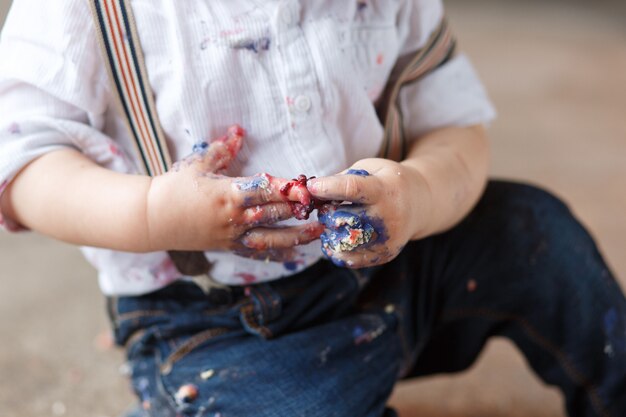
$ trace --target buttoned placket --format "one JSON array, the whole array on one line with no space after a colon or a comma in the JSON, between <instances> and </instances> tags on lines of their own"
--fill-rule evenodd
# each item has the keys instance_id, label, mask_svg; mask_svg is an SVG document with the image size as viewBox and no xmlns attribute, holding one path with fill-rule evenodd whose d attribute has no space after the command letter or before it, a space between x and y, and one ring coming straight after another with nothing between
<instances>
[{"instance_id":1,"label":"buttoned placket","mask_svg":"<svg viewBox=\"0 0 626 417\"><path fill-rule=\"evenodd\" d=\"M299 155L307 170L314 173L315 165L307 155L307 143L324 135L321 118L322 112L321 106L322 102L311 52L302 26L301 17L302 9L298 0L286 0L278 4L275 14L274 27L276 35L277 51L279 55L280 71L284 77L282 86L290 122L289 131L295 146L301 148Z\"/></svg>"}]
</instances>

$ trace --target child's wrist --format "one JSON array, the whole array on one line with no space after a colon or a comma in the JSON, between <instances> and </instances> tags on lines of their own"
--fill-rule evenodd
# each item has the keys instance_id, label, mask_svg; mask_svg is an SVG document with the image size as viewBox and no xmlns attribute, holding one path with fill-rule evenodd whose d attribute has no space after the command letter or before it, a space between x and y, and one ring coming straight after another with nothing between
<instances>
[{"instance_id":1,"label":"child's wrist","mask_svg":"<svg viewBox=\"0 0 626 417\"><path fill-rule=\"evenodd\" d=\"M411 220L410 224L411 236L411 240L416 240L427 237L436 230L436 217L433 210L433 200L432 189L425 174L418 168L409 164L400 163L406 169L403 174L409 177L408 181L411 199Z\"/></svg>"},{"instance_id":2,"label":"child's wrist","mask_svg":"<svg viewBox=\"0 0 626 417\"><path fill-rule=\"evenodd\" d=\"M146 194L145 225L145 236L146 250L151 252L172 249L176 246L173 242L175 236L171 226L176 209L175 198L172 192L167 191L171 186L170 176L168 174L152 178Z\"/></svg>"}]
</instances>

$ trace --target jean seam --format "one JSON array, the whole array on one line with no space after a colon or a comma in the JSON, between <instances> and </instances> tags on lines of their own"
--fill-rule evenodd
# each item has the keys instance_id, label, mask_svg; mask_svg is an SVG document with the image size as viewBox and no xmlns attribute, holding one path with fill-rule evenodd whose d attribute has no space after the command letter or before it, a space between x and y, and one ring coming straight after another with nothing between
<instances>
[{"instance_id":1,"label":"jean seam","mask_svg":"<svg viewBox=\"0 0 626 417\"><path fill-rule=\"evenodd\" d=\"M406 335L404 331L403 318L404 315L402 311L396 306L391 314L395 315L398 322L397 327L397 332L400 342L403 358L404 365L403 365L399 376L400 378L408 374L409 370L413 367L418 353L412 354L411 350L406 339Z\"/></svg>"},{"instance_id":2,"label":"jean seam","mask_svg":"<svg viewBox=\"0 0 626 417\"><path fill-rule=\"evenodd\" d=\"M133 332L128 336L123 344L124 348L127 352L131 350L132 347L134 347L135 343L140 341L147 332L147 330L145 329L141 329Z\"/></svg>"},{"instance_id":3,"label":"jean seam","mask_svg":"<svg viewBox=\"0 0 626 417\"><path fill-rule=\"evenodd\" d=\"M163 310L137 310L131 312L119 314L114 318L116 324L119 325L121 322L134 319L146 317L155 317L164 316L168 314L168 312Z\"/></svg>"},{"instance_id":4,"label":"jean seam","mask_svg":"<svg viewBox=\"0 0 626 417\"><path fill-rule=\"evenodd\" d=\"M173 415L175 413L176 407L176 402L171 394L166 387L163 378L163 373L162 369L164 362L159 350L155 349L153 352L154 358L157 365L154 369L154 375L158 390L161 397L165 399ZM155 332L155 336L160 340L165 340L162 336L160 331L157 329Z\"/></svg>"},{"instance_id":5,"label":"jean seam","mask_svg":"<svg viewBox=\"0 0 626 417\"><path fill-rule=\"evenodd\" d=\"M443 322L450 321L461 318L477 317L482 317L497 320L509 320L518 323L526 335L539 346L556 358L559 364L569 378L573 381L581 385L589 398L596 412L603 417L612 417L598 394L598 389L587 377L572 364L563 350L556 346L545 337L541 335L531 323L526 319L520 316L514 314L495 311L487 309L451 309L443 312L441 318Z\"/></svg>"},{"instance_id":6,"label":"jean seam","mask_svg":"<svg viewBox=\"0 0 626 417\"><path fill-rule=\"evenodd\" d=\"M171 370L173 365L184 358L195 349L213 338L227 333L229 329L221 327L216 328L212 328L201 332L193 336L188 340L182 344L175 350L171 353L168 356L160 367L161 373L167 375Z\"/></svg>"}]
</instances>

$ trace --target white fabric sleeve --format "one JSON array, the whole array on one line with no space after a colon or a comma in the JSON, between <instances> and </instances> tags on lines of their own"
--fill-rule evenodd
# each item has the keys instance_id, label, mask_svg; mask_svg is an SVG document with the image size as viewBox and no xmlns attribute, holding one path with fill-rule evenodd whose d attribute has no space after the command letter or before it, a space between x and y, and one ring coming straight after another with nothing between
<instances>
[{"instance_id":1,"label":"white fabric sleeve","mask_svg":"<svg viewBox=\"0 0 626 417\"><path fill-rule=\"evenodd\" d=\"M475 72L468 58L462 54L458 54L444 64L413 84L405 85L400 92L400 106L403 116L405 133L409 139L414 139L427 132L439 128L451 126L468 126L476 124L487 124L495 118L495 111L481 82ZM400 41L400 57L398 61L402 62L403 58L412 55L426 44L429 38L444 17L444 10L441 0L406 0L404 6L398 17L398 34Z\"/></svg>"},{"instance_id":2,"label":"white fabric sleeve","mask_svg":"<svg viewBox=\"0 0 626 417\"><path fill-rule=\"evenodd\" d=\"M14 0L0 39L0 195L7 185L22 168L38 157L53 150L72 147L81 151L101 165L112 165L114 145L111 140L99 131L104 125L104 114L108 106L109 96L107 75L101 59L91 15L87 2L79 0L42 1L38 0ZM0 214L0 224L11 230L17 229L18 225Z\"/></svg>"}]
</instances>

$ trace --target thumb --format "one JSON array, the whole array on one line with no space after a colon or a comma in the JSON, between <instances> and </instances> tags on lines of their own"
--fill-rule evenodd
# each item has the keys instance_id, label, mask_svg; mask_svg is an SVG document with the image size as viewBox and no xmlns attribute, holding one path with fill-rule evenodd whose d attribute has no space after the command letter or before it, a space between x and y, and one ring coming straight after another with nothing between
<instances>
[{"instance_id":1,"label":"thumb","mask_svg":"<svg viewBox=\"0 0 626 417\"><path fill-rule=\"evenodd\" d=\"M362 169L349 169L342 173L330 176L311 179L307 184L309 192L315 197L323 200L346 201L355 203L372 204L378 200L379 192L379 185L377 181L372 181L373 177L366 171Z\"/></svg>"}]
</instances>

